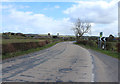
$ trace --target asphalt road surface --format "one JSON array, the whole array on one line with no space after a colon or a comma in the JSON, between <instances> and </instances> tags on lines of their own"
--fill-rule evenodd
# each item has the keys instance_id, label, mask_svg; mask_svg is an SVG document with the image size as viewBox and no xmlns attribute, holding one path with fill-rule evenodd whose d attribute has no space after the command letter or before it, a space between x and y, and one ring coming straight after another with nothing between
<instances>
[{"instance_id":1,"label":"asphalt road surface","mask_svg":"<svg viewBox=\"0 0 120 84\"><path fill-rule=\"evenodd\" d=\"M118 82L118 60L109 56L103 54L90 50L88 50L77 45L73 44L73 42L61 42L50 48L33 53L22 56L17 57L10 59L4 60L2 64L2 78L3 82Z\"/></svg>"}]
</instances>

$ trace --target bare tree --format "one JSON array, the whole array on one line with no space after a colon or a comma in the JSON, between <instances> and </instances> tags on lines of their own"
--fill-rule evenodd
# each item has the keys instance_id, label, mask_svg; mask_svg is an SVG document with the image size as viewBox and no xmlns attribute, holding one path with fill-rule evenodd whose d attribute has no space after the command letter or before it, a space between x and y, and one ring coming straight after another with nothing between
<instances>
[{"instance_id":1,"label":"bare tree","mask_svg":"<svg viewBox=\"0 0 120 84\"><path fill-rule=\"evenodd\" d=\"M81 38L84 34L89 32L91 28L91 24L87 22L83 22L78 18L75 24L74 25L73 29L75 33L77 40Z\"/></svg>"}]
</instances>

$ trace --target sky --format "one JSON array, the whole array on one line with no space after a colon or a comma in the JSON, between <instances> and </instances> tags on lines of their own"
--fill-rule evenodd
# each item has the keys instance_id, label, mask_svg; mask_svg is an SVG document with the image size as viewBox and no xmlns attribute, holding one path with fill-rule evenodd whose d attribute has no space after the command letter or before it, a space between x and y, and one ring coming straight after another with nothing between
<instances>
[{"instance_id":1,"label":"sky","mask_svg":"<svg viewBox=\"0 0 120 84\"><path fill-rule=\"evenodd\" d=\"M65 0L65 2L63 1L59 2L51 1L48 2L47 0L43 1L35 1L25 2L25 0L22 0L18 2L14 0L10 1L11 0L3 0L3 1L0 5L0 12L2 12L0 15L2 19L0 22L2 30L0 30L0 32L17 32L26 33L41 34L45 34L49 33L54 34L54 35L58 33L61 35L74 35L74 33L72 29L74 26L75 21L79 18L83 21L90 22L92 26L91 28L91 32L84 35L93 36L99 36L99 32L103 32L103 36L109 36L110 34L114 34L112 35L116 36L118 35L118 0L84 0L70 1L68 2Z\"/></svg>"},{"instance_id":2,"label":"sky","mask_svg":"<svg viewBox=\"0 0 120 84\"><path fill-rule=\"evenodd\" d=\"M120 22L120 2L118 2L118 22ZM118 35L120 38L120 24L118 24Z\"/></svg>"}]
</instances>

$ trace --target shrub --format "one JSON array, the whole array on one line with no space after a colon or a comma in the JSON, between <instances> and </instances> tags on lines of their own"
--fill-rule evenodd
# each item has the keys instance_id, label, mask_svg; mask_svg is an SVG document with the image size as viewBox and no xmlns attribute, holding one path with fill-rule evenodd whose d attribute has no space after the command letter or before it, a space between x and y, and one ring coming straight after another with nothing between
<instances>
[{"instance_id":1,"label":"shrub","mask_svg":"<svg viewBox=\"0 0 120 84\"><path fill-rule=\"evenodd\" d=\"M48 40L46 40L46 44L50 43L50 41Z\"/></svg>"},{"instance_id":2,"label":"shrub","mask_svg":"<svg viewBox=\"0 0 120 84\"><path fill-rule=\"evenodd\" d=\"M106 42L106 50L113 50L113 47L112 43L108 42Z\"/></svg>"},{"instance_id":3,"label":"shrub","mask_svg":"<svg viewBox=\"0 0 120 84\"><path fill-rule=\"evenodd\" d=\"M93 46L96 47L97 45L98 44L94 41L82 40L77 41L78 45L79 44L87 45L91 47Z\"/></svg>"},{"instance_id":4,"label":"shrub","mask_svg":"<svg viewBox=\"0 0 120 84\"><path fill-rule=\"evenodd\" d=\"M2 45L2 54L10 53L14 51L15 52L16 51L15 47L11 44L6 44L8 45Z\"/></svg>"},{"instance_id":5,"label":"shrub","mask_svg":"<svg viewBox=\"0 0 120 84\"><path fill-rule=\"evenodd\" d=\"M93 41L88 41L87 44L88 45L91 47L97 47L97 43Z\"/></svg>"},{"instance_id":6,"label":"shrub","mask_svg":"<svg viewBox=\"0 0 120 84\"><path fill-rule=\"evenodd\" d=\"M49 43L49 41L43 41L39 42L29 42L19 43L15 43L3 44L2 47L2 54L10 53L18 51L23 51L34 48L41 47Z\"/></svg>"},{"instance_id":7,"label":"shrub","mask_svg":"<svg viewBox=\"0 0 120 84\"><path fill-rule=\"evenodd\" d=\"M117 50L120 54L120 43L117 43L116 48L117 46Z\"/></svg>"},{"instance_id":8,"label":"shrub","mask_svg":"<svg viewBox=\"0 0 120 84\"><path fill-rule=\"evenodd\" d=\"M88 41L86 40L78 40L77 43L80 44L87 45Z\"/></svg>"}]
</instances>

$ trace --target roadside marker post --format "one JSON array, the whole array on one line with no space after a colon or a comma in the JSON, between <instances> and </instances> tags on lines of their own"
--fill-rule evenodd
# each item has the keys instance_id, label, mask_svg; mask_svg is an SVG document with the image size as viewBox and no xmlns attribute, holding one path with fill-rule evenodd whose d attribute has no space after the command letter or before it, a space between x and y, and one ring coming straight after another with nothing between
<instances>
[{"instance_id":1,"label":"roadside marker post","mask_svg":"<svg viewBox=\"0 0 120 84\"><path fill-rule=\"evenodd\" d=\"M106 50L106 38L104 38L104 50Z\"/></svg>"},{"instance_id":2,"label":"roadside marker post","mask_svg":"<svg viewBox=\"0 0 120 84\"><path fill-rule=\"evenodd\" d=\"M101 39L103 35L103 32L100 32L100 41L99 48L101 48Z\"/></svg>"},{"instance_id":3,"label":"roadside marker post","mask_svg":"<svg viewBox=\"0 0 120 84\"><path fill-rule=\"evenodd\" d=\"M100 49L101 47L101 36L100 38Z\"/></svg>"}]
</instances>

